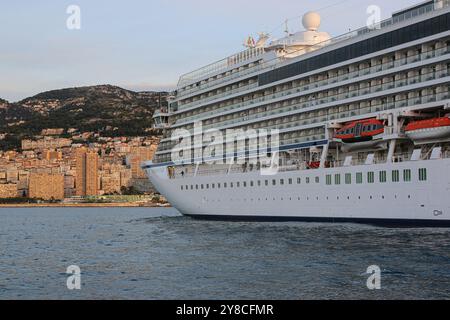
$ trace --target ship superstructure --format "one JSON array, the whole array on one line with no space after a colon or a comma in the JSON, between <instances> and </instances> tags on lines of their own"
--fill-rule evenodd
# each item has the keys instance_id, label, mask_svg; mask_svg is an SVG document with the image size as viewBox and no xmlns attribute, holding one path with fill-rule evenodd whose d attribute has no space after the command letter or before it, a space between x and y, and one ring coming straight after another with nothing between
<instances>
[{"instance_id":1,"label":"ship superstructure","mask_svg":"<svg viewBox=\"0 0 450 320\"><path fill-rule=\"evenodd\" d=\"M391 18L371 27L366 27L335 38L320 30L320 16L312 11L303 17L304 31L271 41L266 34L261 34L258 41L247 40L248 48L244 51L181 77L170 108L157 113L159 127L165 127L165 137L161 142L154 161L145 164L149 177L161 193L183 214L205 218L262 219L286 220L380 222L431 225L450 225L450 10L449 1L425 1L395 14ZM206 160L202 151L227 150L226 142L209 138L208 132L214 130L224 132L231 129L252 132L277 130L277 148L267 147L265 151L274 162L269 165L277 171L270 175L260 174L264 165L252 152L258 149L250 135L237 136L236 149L210 154ZM188 153L183 139L191 145ZM196 130L200 122L202 131Z\"/></svg>"}]
</instances>

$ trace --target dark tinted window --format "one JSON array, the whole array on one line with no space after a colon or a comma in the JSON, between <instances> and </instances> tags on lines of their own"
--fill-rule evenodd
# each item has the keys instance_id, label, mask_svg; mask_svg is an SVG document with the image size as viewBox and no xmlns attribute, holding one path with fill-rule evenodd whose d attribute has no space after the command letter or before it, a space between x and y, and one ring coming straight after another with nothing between
<instances>
[{"instance_id":1,"label":"dark tinted window","mask_svg":"<svg viewBox=\"0 0 450 320\"><path fill-rule=\"evenodd\" d=\"M301 61L264 73L259 76L259 85L264 85L318 69L348 60L359 57L395 46L440 33L445 31L450 30L450 14L448 13L443 15L406 27L381 35L326 53Z\"/></svg>"}]
</instances>

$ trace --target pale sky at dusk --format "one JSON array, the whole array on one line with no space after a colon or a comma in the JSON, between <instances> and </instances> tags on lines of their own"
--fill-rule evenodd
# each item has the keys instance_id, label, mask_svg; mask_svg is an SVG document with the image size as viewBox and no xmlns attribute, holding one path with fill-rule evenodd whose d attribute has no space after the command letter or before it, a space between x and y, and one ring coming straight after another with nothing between
<instances>
[{"instance_id":1,"label":"pale sky at dusk","mask_svg":"<svg viewBox=\"0 0 450 320\"><path fill-rule=\"evenodd\" d=\"M314 0L229 0L225 1L205 0L73 0L69 1L53 0L27 1L23 0L4 1L0 5L0 98L16 101L43 91L67 87L101 84L112 84L135 90L171 89L175 86L180 75L225 57L243 49L242 44L247 35L256 35L258 31L274 32L274 36L282 36L284 19L300 16L307 11L321 9L322 21L321 31L326 31L335 36L364 25L367 19L366 8L374 3L382 8L382 18L387 18L392 12L422 2L418 0ZM81 9L81 30L68 30L66 26L67 15L66 10L69 5L78 5ZM299 18L289 22L290 31L298 31L302 29Z\"/></svg>"}]
</instances>

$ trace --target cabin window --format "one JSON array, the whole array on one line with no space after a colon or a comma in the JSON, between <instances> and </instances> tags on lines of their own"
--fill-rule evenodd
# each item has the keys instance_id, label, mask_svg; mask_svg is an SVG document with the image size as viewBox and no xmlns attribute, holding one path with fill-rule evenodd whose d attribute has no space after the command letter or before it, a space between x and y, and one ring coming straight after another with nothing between
<instances>
[{"instance_id":1,"label":"cabin window","mask_svg":"<svg viewBox=\"0 0 450 320\"><path fill-rule=\"evenodd\" d=\"M241 187L240 186L240 182L237 182L236 185L237 188Z\"/></svg>"},{"instance_id":2,"label":"cabin window","mask_svg":"<svg viewBox=\"0 0 450 320\"><path fill-rule=\"evenodd\" d=\"M426 168L423 168L419 169L419 181L427 181L427 170Z\"/></svg>"},{"instance_id":3,"label":"cabin window","mask_svg":"<svg viewBox=\"0 0 450 320\"><path fill-rule=\"evenodd\" d=\"M231 189L232 187L233 189L234 185L231 181L230 186Z\"/></svg>"},{"instance_id":4,"label":"cabin window","mask_svg":"<svg viewBox=\"0 0 450 320\"><path fill-rule=\"evenodd\" d=\"M368 183L372 184L373 182L374 184L374 172L368 172Z\"/></svg>"},{"instance_id":5,"label":"cabin window","mask_svg":"<svg viewBox=\"0 0 450 320\"><path fill-rule=\"evenodd\" d=\"M258 186L261 186L262 182L261 184L261 180L258 180Z\"/></svg>"},{"instance_id":6,"label":"cabin window","mask_svg":"<svg viewBox=\"0 0 450 320\"><path fill-rule=\"evenodd\" d=\"M221 184L219 182L217 186L218 186L218 190L219 189L221 188Z\"/></svg>"},{"instance_id":7,"label":"cabin window","mask_svg":"<svg viewBox=\"0 0 450 320\"><path fill-rule=\"evenodd\" d=\"M267 180L265 180L265 186L269 186L269 181Z\"/></svg>"},{"instance_id":8,"label":"cabin window","mask_svg":"<svg viewBox=\"0 0 450 320\"><path fill-rule=\"evenodd\" d=\"M224 183L224 188L227 188L228 185L226 184L228 183Z\"/></svg>"},{"instance_id":9,"label":"cabin window","mask_svg":"<svg viewBox=\"0 0 450 320\"><path fill-rule=\"evenodd\" d=\"M340 174L336 174L335 177L335 183L336 185L340 185L341 183L341 176Z\"/></svg>"},{"instance_id":10,"label":"cabin window","mask_svg":"<svg viewBox=\"0 0 450 320\"><path fill-rule=\"evenodd\" d=\"M272 185L275 186L276 186L276 180L272 180Z\"/></svg>"},{"instance_id":11,"label":"cabin window","mask_svg":"<svg viewBox=\"0 0 450 320\"><path fill-rule=\"evenodd\" d=\"M291 177L289 180L289 184L292 185L293 184L293 180Z\"/></svg>"},{"instance_id":12,"label":"cabin window","mask_svg":"<svg viewBox=\"0 0 450 320\"><path fill-rule=\"evenodd\" d=\"M345 174L345 183L348 185L352 183L352 175L350 173L346 173L348 174Z\"/></svg>"},{"instance_id":13,"label":"cabin window","mask_svg":"<svg viewBox=\"0 0 450 320\"><path fill-rule=\"evenodd\" d=\"M194 188L194 186L192 184L190 188L192 191Z\"/></svg>"},{"instance_id":14,"label":"cabin window","mask_svg":"<svg viewBox=\"0 0 450 320\"><path fill-rule=\"evenodd\" d=\"M280 179L280 185L284 185L284 179Z\"/></svg>"},{"instance_id":15,"label":"cabin window","mask_svg":"<svg viewBox=\"0 0 450 320\"><path fill-rule=\"evenodd\" d=\"M301 178L297 178L297 184L301 184Z\"/></svg>"},{"instance_id":16,"label":"cabin window","mask_svg":"<svg viewBox=\"0 0 450 320\"><path fill-rule=\"evenodd\" d=\"M332 175L328 174L330 175L326 175L326 185L331 185L332 183Z\"/></svg>"},{"instance_id":17,"label":"cabin window","mask_svg":"<svg viewBox=\"0 0 450 320\"><path fill-rule=\"evenodd\" d=\"M386 171L380 171L379 173L379 177L380 183L386 183L387 181L387 175Z\"/></svg>"},{"instance_id":18,"label":"cabin window","mask_svg":"<svg viewBox=\"0 0 450 320\"><path fill-rule=\"evenodd\" d=\"M407 182L411 182L411 170L409 169L405 169L403 172L404 181Z\"/></svg>"},{"instance_id":19,"label":"cabin window","mask_svg":"<svg viewBox=\"0 0 450 320\"><path fill-rule=\"evenodd\" d=\"M319 177L315 177L315 183L318 184L320 183L320 178Z\"/></svg>"},{"instance_id":20,"label":"cabin window","mask_svg":"<svg viewBox=\"0 0 450 320\"><path fill-rule=\"evenodd\" d=\"M198 184L197 186L196 184L196 190L200 189L199 188Z\"/></svg>"},{"instance_id":21,"label":"cabin window","mask_svg":"<svg viewBox=\"0 0 450 320\"><path fill-rule=\"evenodd\" d=\"M400 178L399 180L399 170L393 170L392 173L392 182L399 182Z\"/></svg>"},{"instance_id":22,"label":"cabin window","mask_svg":"<svg viewBox=\"0 0 450 320\"><path fill-rule=\"evenodd\" d=\"M209 186L211 185L207 184L206 187L206 189L209 189Z\"/></svg>"},{"instance_id":23,"label":"cabin window","mask_svg":"<svg viewBox=\"0 0 450 320\"><path fill-rule=\"evenodd\" d=\"M181 190L184 190L184 186L181 186Z\"/></svg>"},{"instance_id":24,"label":"cabin window","mask_svg":"<svg viewBox=\"0 0 450 320\"><path fill-rule=\"evenodd\" d=\"M310 179L308 176L306 179L306 184L309 184L310 183Z\"/></svg>"},{"instance_id":25,"label":"cabin window","mask_svg":"<svg viewBox=\"0 0 450 320\"><path fill-rule=\"evenodd\" d=\"M356 173L356 183L358 184L362 184L363 182L363 175L360 171L360 173Z\"/></svg>"},{"instance_id":26,"label":"cabin window","mask_svg":"<svg viewBox=\"0 0 450 320\"><path fill-rule=\"evenodd\" d=\"M204 185L202 183L201 187L202 191L204 189Z\"/></svg>"},{"instance_id":27,"label":"cabin window","mask_svg":"<svg viewBox=\"0 0 450 320\"><path fill-rule=\"evenodd\" d=\"M254 181L251 181L250 184L251 187L254 187Z\"/></svg>"}]
</instances>

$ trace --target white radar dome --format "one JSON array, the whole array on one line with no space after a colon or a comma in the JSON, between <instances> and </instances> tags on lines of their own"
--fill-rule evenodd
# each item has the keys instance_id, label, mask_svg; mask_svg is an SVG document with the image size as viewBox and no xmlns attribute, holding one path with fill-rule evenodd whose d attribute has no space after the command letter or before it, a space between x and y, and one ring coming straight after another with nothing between
<instances>
[{"instance_id":1,"label":"white radar dome","mask_svg":"<svg viewBox=\"0 0 450 320\"><path fill-rule=\"evenodd\" d=\"M303 20L302 20L304 28L309 31L316 31L319 29L321 22L321 18L319 14L315 12L308 12L303 16Z\"/></svg>"}]
</instances>

